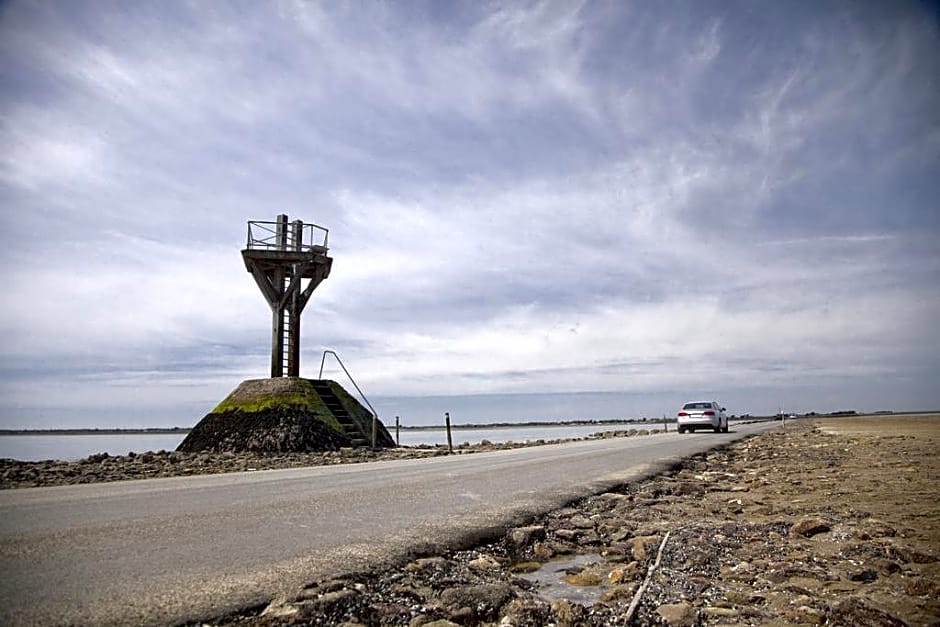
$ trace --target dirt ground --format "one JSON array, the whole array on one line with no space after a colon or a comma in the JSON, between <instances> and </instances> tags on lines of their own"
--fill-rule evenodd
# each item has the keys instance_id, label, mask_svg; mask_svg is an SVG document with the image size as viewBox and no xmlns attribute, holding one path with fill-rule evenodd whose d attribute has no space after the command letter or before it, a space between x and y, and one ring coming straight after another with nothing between
<instances>
[{"instance_id":1,"label":"dirt ground","mask_svg":"<svg viewBox=\"0 0 940 627\"><path fill-rule=\"evenodd\" d=\"M679 467L649 480L585 499L538 518L491 543L441 555L421 555L393 570L352 574L328 581L313 581L297 594L241 615L218 619L218 624L407 625L698 625L940 625L940 415L859 417L788 421L787 426L687 460Z\"/></svg>"}]
</instances>

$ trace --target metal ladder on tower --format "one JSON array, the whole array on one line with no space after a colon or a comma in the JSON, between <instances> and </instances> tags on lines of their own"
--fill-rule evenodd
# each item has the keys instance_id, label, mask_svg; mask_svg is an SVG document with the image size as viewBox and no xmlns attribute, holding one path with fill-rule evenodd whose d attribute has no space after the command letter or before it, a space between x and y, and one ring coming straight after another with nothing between
<instances>
[{"instance_id":1,"label":"metal ladder on tower","mask_svg":"<svg viewBox=\"0 0 940 627\"><path fill-rule=\"evenodd\" d=\"M294 323L291 317L289 308L285 308L282 313L282 349L281 353L282 367L282 371L286 373L290 373L291 359L291 345L290 341L291 335L291 330Z\"/></svg>"}]
</instances>

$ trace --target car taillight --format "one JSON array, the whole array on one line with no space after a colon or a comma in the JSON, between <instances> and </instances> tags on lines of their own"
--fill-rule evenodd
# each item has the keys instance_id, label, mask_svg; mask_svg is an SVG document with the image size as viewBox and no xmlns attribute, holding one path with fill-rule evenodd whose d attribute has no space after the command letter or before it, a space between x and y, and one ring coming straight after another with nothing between
<instances>
[{"instance_id":1,"label":"car taillight","mask_svg":"<svg viewBox=\"0 0 940 627\"><path fill-rule=\"evenodd\" d=\"M704 411L704 415L709 416L714 416L716 412L708 410L710 411Z\"/></svg>"},{"instance_id":2,"label":"car taillight","mask_svg":"<svg viewBox=\"0 0 940 627\"><path fill-rule=\"evenodd\" d=\"M678 413L678 415L679 417L688 416L687 412L682 411Z\"/></svg>"}]
</instances>

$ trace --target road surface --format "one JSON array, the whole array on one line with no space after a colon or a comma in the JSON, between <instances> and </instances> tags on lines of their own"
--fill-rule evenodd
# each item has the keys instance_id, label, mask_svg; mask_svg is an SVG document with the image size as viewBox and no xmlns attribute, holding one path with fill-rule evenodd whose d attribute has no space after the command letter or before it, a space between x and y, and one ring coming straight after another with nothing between
<instances>
[{"instance_id":1,"label":"road surface","mask_svg":"<svg viewBox=\"0 0 940 627\"><path fill-rule=\"evenodd\" d=\"M651 474L674 460L773 427L773 423L734 425L732 434L672 434L590 441L465 455L361 464L0 491L0 624L170 624L219 616L287 594L314 580L399 560L425 547L450 547L488 536L531 515L554 509L569 501Z\"/></svg>"}]
</instances>

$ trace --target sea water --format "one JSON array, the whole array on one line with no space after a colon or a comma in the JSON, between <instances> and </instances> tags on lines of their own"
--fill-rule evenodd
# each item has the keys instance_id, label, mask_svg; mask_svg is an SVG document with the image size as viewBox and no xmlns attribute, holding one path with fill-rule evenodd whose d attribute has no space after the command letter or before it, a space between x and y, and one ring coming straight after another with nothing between
<instances>
[{"instance_id":1,"label":"sea water","mask_svg":"<svg viewBox=\"0 0 940 627\"><path fill-rule=\"evenodd\" d=\"M150 434L130 433L102 435L98 434L78 435L45 434L39 435L10 435L0 436L0 458L9 458L24 461L59 460L78 460L97 453L107 453L111 455L125 455L131 452L140 453L149 451L174 450L182 441L186 434Z\"/></svg>"},{"instance_id":2,"label":"sea water","mask_svg":"<svg viewBox=\"0 0 940 627\"><path fill-rule=\"evenodd\" d=\"M129 433L104 435L98 434L37 434L0 436L0 458L9 458L23 461L58 460L78 460L93 454L125 455L130 452L141 453L149 451L174 450L184 439L186 433L166 434ZM598 432L636 428L657 428L654 424L618 425L596 425L546 425L519 427L507 426L466 429L452 428L452 441L455 447L463 443L478 444L484 440L496 443L582 438ZM398 439L402 446L428 446L443 445L447 443L446 431L442 428L427 430L402 429ZM395 429L392 425L388 430L395 439Z\"/></svg>"}]
</instances>

